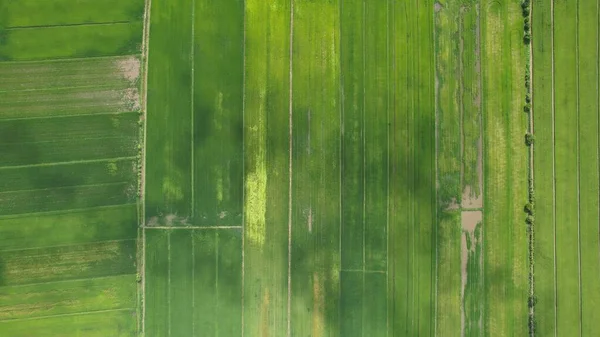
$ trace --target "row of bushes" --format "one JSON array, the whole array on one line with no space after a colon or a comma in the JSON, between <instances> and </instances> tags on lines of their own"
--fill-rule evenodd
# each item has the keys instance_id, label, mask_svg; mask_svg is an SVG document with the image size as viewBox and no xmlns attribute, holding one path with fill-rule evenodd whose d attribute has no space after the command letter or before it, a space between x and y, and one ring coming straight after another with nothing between
<instances>
[{"instance_id":1,"label":"row of bushes","mask_svg":"<svg viewBox=\"0 0 600 337\"><path fill-rule=\"evenodd\" d=\"M535 294L534 264L535 204L535 194L532 168L530 166L530 175L528 181L528 201L523 208L526 215L525 221L527 228L528 241L529 277L529 295L527 301L529 310L528 323L529 336L534 336L536 331L535 308L537 301ZM523 109L525 113L528 113L530 119L533 118L531 112L532 108L531 89L531 76L530 51L527 47L526 73L525 71L525 104ZM530 0L525 0L521 3L522 13L524 18L523 31L524 29L523 40L524 44L529 46L532 38L531 33L531 18ZM532 147L535 142L535 137L532 130L529 130L525 136L525 146Z\"/></svg>"}]
</instances>

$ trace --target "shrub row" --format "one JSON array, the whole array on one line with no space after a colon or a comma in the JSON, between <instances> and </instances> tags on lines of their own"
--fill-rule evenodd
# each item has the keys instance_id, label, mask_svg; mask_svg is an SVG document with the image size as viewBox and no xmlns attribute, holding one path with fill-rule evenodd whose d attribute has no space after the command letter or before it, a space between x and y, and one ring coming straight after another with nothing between
<instances>
[{"instance_id":1,"label":"shrub row","mask_svg":"<svg viewBox=\"0 0 600 337\"><path fill-rule=\"evenodd\" d=\"M528 320L528 326L529 336L534 336L536 331L535 308L537 301L535 294L534 262L535 214L535 196L533 174L531 166L528 182L528 201L524 207L524 213L526 214L525 221L527 228L528 241L529 277L529 295L527 300L527 304L529 309ZM531 88L531 75L530 52L529 48L527 48L526 70L525 75L525 103L523 108L524 112L528 114L530 119L534 117L531 114L532 107ZM532 38L531 33L531 17L530 0L523 0L521 4L522 12L524 18L523 29L523 41L525 45L529 46ZM525 145L532 148L535 142L535 137L532 129L525 134Z\"/></svg>"}]
</instances>

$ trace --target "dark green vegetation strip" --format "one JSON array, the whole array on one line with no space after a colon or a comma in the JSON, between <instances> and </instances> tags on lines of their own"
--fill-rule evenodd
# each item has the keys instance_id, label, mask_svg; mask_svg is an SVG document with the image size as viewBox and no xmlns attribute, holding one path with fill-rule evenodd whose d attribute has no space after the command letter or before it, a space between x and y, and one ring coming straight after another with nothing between
<instances>
[{"instance_id":1,"label":"dark green vegetation strip","mask_svg":"<svg viewBox=\"0 0 600 337\"><path fill-rule=\"evenodd\" d=\"M390 136L390 177L389 255L390 259L388 265L389 317L390 335L432 335L434 327L434 282L435 250L432 244L436 233L434 224L435 204L434 147L435 135L434 94L433 13L434 5L432 1L421 2L393 3L390 12L390 54L392 92L390 112L390 122L393 132Z\"/></svg>"},{"instance_id":2,"label":"dark green vegetation strip","mask_svg":"<svg viewBox=\"0 0 600 337\"><path fill-rule=\"evenodd\" d=\"M292 298L291 317L291 336L303 336L336 335L339 331L340 255L340 136L341 111L340 90L339 1L322 2L296 1L294 5L293 58L292 66L293 78L293 156L292 207L291 294Z\"/></svg>"},{"instance_id":3,"label":"dark green vegetation strip","mask_svg":"<svg viewBox=\"0 0 600 337\"><path fill-rule=\"evenodd\" d=\"M535 37L532 41L533 51L533 89L534 131L536 139L534 158L534 187L536 192L535 261L535 295L537 299L537 304L535 308L535 315L537 323L536 333L540 336L553 336L556 332L556 315L555 242L554 179L554 122L553 85L554 81L552 10L551 2L537 0L533 2L532 31Z\"/></svg>"},{"instance_id":4,"label":"dark green vegetation strip","mask_svg":"<svg viewBox=\"0 0 600 337\"><path fill-rule=\"evenodd\" d=\"M98 337L114 336L115 337L128 337L136 335L136 331L135 320L131 319L135 313L135 309L123 309L125 310L104 311L73 315L50 317L32 320L14 321L8 321L0 322L0 331L8 336L15 337L30 337L33 331L37 337L75 336Z\"/></svg>"},{"instance_id":5,"label":"dark green vegetation strip","mask_svg":"<svg viewBox=\"0 0 600 337\"><path fill-rule=\"evenodd\" d=\"M191 52L192 31L191 0L179 0L176 7L170 0L152 0L152 16L150 22L150 40L148 84L148 107L146 157L146 176L153 178L146 181L145 212L147 218L163 215L174 214L183 218L191 216L192 149L191 138L192 127L191 118L192 93L190 88L192 79L191 74L192 65Z\"/></svg>"},{"instance_id":6,"label":"dark green vegetation strip","mask_svg":"<svg viewBox=\"0 0 600 337\"><path fill-rule=\"evenodd\" d=\"M51 0L47 1L27 0L11 1L4 0L0 2L0 21L2 26L7 28L12 27L43 26L93 23L102 22L127 21L141 21L144 9L144 0L80 0L76 1L68 0Z\"/></svg>"},{"instance_id":7,"label":"dark green vegetation strip","mask_svg":"<svg viewBox=\"0 0 600 337\"><path fill-rule=\"evenodd\" d=\"M525 48L523 42L523 24L520 1L508 0L481 5L481 35L482 57L484 146L484 184L485 188L484 205L485 230L483 235L484 243L484 281L485 289L484 334L496 336L515 335L524 336L528 333L527 318L528 276L527 257L527 234L524 219L523 206L527 201L527 147L523 144L527 126L527 116L523 113L525 64Z\"/></svg>"},{"instance_id":8,"label":"dark green vegetation strip","mask_svg":"<svg viewBox=\"0 0 600 337\"><path fill-rule=\"evenodd\" d=\"M556 244L557 304L557 335L578 335L580 330L581 316L580 310L579 259L579 216L578 201L579 197L578 174L578 127L577 76L577 2L573 1L569 2L557 1L554 5L554 42L556 47L554 51L555 97L555 171L554 178L556 182L555 198L556 224L556 233L555 240Z\"/></svg>"},{"instance_id":9,"label":"dark green vegetation strip","mask_svg":"<svg viewBox=\"0 0 600 337\"><path fill-rule=\"evenodd\" d=\"M0 251L48 246L73 245L80 243L87 243L125 239L133 239L137 237L136 227L137 211L135 205L130 204L103 208L91 209L53 214L43 214L14 217L0 220Z\"/></svg>"},{"instance_id":10,"label":"dark green vegetation strip","mask_svg":"<svg viewBox=\"0 0 600 337\"><path fill-rule=\"evenodd\" d=\"M461 218L459 209L454 211L445 211L441 213L438 219L438 229L437 238L438 254L437 261L438 265L437 302L436 329L448 336L461 336L461 318L463 308L461 294L462 285L461 280Z\"/></svg>"},{"instance_id":11,"label":"dark green vegetation strip","mask_svg":"<svg viewBox=\"0 0 600 337\"><path fill-rule=\"evenodd\" d=\"M241 225L243 202L243 112L244 12L244 0L230 0L214 2L195 0L195 8L193 65L194 69L193 117L194 189L194 221L196 225ZM286 115L282 110L281 115Z\"/></svg>"},{"instance_id":12,"label":"dark green vegetation strip","mask_svg":"<svg viewBox=\"0 0 600 337\"><path fill-rule=\"evenodd\" d=\"M51 283L45 283L22 286L0 287L0 321L86 312L91 311L121 309L132 308L136 300L136 290L135 275L123 275L119 276Z\"/></svg>"},{"instance_id":13,"label":"dark green vegetation strip","mask_svg":"<svg viewBox=\"0 0 600 337\"><path fill-rule=\"evenodd\" d=\"M72 186L38 190L30 190L7 192L0 192L0 202L5 206L0 211L0 215L5 215L75 209L124 204L135 202L135 186L128 182L122 182L107 184Z\"/></svg>"},{"instance_id":14,"label":"dark green vegetation strip","mask_svg":"<svg viewBox=\"0 0 600 337\"><path fill-rule=\"evenodd\" d=\"M364 9L362 0L354 0L341 3L341 66L343 107L342 160L342 212L341 265L342 269L362 270L364 261L364 210L363 206L364 200L364 144L362 132L364 125L364 73ZM352 324L360 324L359 321Z\"/></svg>"},{"instance_id":15,"label":"dark green vegetation strip","mask_svg":"<svg viewBox=\"0 0 600 337\"><path fill-rule=\"evenodd\" d=\"M133 159L113 160L109 159L100 161L57 164L51 164L48 166L34 166L0 169L0 191L5 192L13 191L45 189L81 185L95 185L135 181L136 177L135 166L137 162Z\"/></svg>"},{"instance_id":16,"label":"dark green vegetation strip","mask_svg":"<svg viewBox=\"0 0 600 337\"><path fill-rule=\"evenodd\" d=\"M341 72L343 105L342 118L343 122L342 145L342 209L341 268L348 271L341 274L340 334L347 336L384 336L387 332L387 268L388 128L389 51L388 47L389 23L388 8L380 3L357 1L341 3Z\"/></svg>"},{"instance_id":17,"label":"dark green vegetation strip","mask_svg":"<svg viewBox=\"0 0 600 337\"><path fill-rule=\"evenodd\" d=\"M600 328L597 321L600 314L600 261L598 232L600 215L599 192L599 128L599 66L599 52L598 47L599 33L599 1L591 1L579 0L578 5L578 64L579 140L579 170L580 252L581 336L587 336L600 335Z\"/></svg>"},{"instance_id":18,"label":"dark green vegetation strip","mask_svg":"<svg viewBox=\"0 0 600 337\"><path fill-rule=\"evenodd\" d=\"M143 26L141 22L104 25L78 26L62 26L58 27L6 30L2 31L2 37L0 41L0 61L14 61L53 59L81 57L112 56L135 54L141 52L141 34Z\"/></svg>"},{"instance_id":19,"label":"dark green vegetation strip","mask_svg":"<svg viewBox=\"0 0 600 337\"><path fill-rule=\"evenodd\" d=\"M80 160L107 159L113 157L121 157L132 156L136 154L135 144L137 140L138 124L138 115L134 113L129 114L84 116L78 116L62 118L54 118L0 121L0 156L0 166L12 166Z\"/></svg>"},{"instance_id":20,"label":"dark green vegetation strip","mask_svg":"<svg viewBox=\"0 0 600 337\"><path fill-rule=\"evenodd\" d=\"M150 337L160 337L167 336L170 326L169 305L170 307L169 296L170 291L169 268L170 268L169 231L155 230L147 230L145 234L145 260L144 267L145 279L144 307L145 305L144 335Z\"/></svg>"}]
</instances>

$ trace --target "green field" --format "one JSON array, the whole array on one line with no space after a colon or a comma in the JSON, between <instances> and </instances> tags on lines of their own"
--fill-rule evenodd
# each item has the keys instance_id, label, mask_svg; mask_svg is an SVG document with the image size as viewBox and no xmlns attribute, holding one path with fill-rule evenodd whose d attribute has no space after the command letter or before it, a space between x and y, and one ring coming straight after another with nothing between
<instances>
[{"instance_id":1,"label":"green field","mask_svg":"<svg viewBox=\"0 0 600 337\"><path fill-rule=\"evenodd\" d=\"M61 26L118 22L131 21L141 21L144 8L144 0L105 0L101 1L91 0L54 0L50 1L22 0L16 1L4 0L0 2L0 13L1 27L6 28L40 26Z\"/></svg>"},{"instance_id":2,"label":"green field","mask_svg":"<svg viewBox=\"0 0 600 337\"><path fill-rule=\"evenodd\" d=\"M30 1L0 1L0 59L7 62L0 62L0 210L0 336L137 336L138 285L136 276L138 223L138 159L141 57L137 54L141 50L143 1L96 2L88 1L70 2L56 0L37 3ZM86 24L94 22L121 23L100 25Z\"/></svg>"},{"instance_id":3,"label":"green field","mask_svg":"<svg viewBox=\"0 0 600 337\"><path fill-rule=\"evenodd\" d=\"M599 55L598 50L598 10L597 3L590 1L569 2L557 1L552 5L539 2L534 3L533 31L539 31L539 41L534 40L533 50L534 72L534 107L536 142L535 153L535 170L538 210L536 238L536 292L538 299L536 310L538 330L543 334L595 336L600 331L594 321L598 314L600 265L598 253L599 190L598 133L598 84Z\"/></svg>"},{"instance_id":4,"label":"green field","mask_svg":"<svg viewBox=\"0 0 600 337\"><path fill-rule=\"evenodd\" d=\"M532 0L532 13L524 20L521 0L220 0L19 0L0 0L0 336L142 336L171 337L206 336L369 336L533 336L529 318L535 317L536 336L595 336L599 332L594 321L600 306L600 265L598 226L600 216L599 9L597 0ZM534 226L527 227L525 208L531 186L536 193ZM533 111L525 113L527 66L531 66ZM527 148L524 139L531 126L536 135L535 148ZM530 46L522 38L530 18L533 38Z\"/></svg>"}]
</instances>

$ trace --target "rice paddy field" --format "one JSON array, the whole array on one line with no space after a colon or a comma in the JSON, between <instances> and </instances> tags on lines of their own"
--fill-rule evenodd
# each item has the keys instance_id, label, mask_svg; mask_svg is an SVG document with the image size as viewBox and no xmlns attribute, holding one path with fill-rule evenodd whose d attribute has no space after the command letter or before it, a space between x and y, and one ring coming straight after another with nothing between
<instances>
[{"instance_id":1,"label":"rice paddy field","mask_svg":"<svg viewBox=\"0 0 600 337\"><path fill-rule=\"evenodd\" d=\"M599 312L600 294L600 263L598 234L599 214L598 142L599 94L598 70L599 66L598 39L599 15L597 1L561 2L548 3L539 1L534 3L533 28L536 38L533 44L533 83L535 132L536 136L535 167L538 213L536 235L536 295L538 300L536 308L537 328L540 334L552 336L568 335L579 336L597 335L600 330L595 322Z\"/></svg>"},{"instance_id":2,"label":"rice paddy field","mask_svg":"<svg viewBox=\"0 0 600 337\"><path fill-rule=\"evenodd\" d=\"M51 1L42 3L31 1L0 1L0 172L0 336L134 336L138 330L138 285L136 278L138 223L138 161L141 62L143 0L107 2L108 12L93 1Z\"/></svg>"},{"instance_id":3,"label":"rice paddy field","mask_svg":"<svg viewBox=\"0 0 600 337\"><path fill-rule=\"evenodd\" d=\"M0 336L136 336L159 337L228 336L594 336L600 301L599 218L598 1L444 0L219 0L47 0L0 0ZM528 44L523 33L531 27L532 39Z\"/></svg>"}]
</instances>

